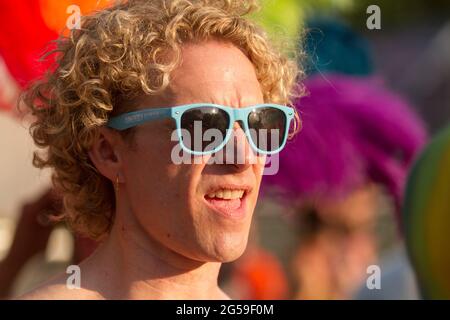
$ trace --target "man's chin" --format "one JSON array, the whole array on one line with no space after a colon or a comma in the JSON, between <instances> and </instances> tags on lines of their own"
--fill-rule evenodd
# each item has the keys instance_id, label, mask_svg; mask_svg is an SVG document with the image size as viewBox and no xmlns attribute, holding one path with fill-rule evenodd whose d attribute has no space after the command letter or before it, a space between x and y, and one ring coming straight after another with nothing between
<instances>
[{"instance_id":1,"label":"man's chin","mask_svg":"<svg viewBox=\"0 0 450 320\"><path fill-rule=\"evenodd\" d=\"M216 246L213 254L214 258L214 261L218 262L225 263L231 262L237 260L244 253L247 246L247 239L239 241L236 241L236 243L230 242L223 243L220 245Z\"/></svg>"}]
</instances>

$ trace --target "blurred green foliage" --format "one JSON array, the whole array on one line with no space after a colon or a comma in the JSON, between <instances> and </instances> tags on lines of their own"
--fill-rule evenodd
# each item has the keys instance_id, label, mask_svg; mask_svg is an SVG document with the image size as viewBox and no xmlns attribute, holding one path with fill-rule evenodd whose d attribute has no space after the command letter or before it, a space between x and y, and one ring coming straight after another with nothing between
<instances>
[{"instance_id":1,"label":"blurred green foliage","mask_svg":"<svg viewBox=\"0 0 450 320\"><path fill-rule=\"evenodd\" d=\"M290 40L296 39L303 23L307 17L316 13L326 13L328 10L331 13L336 10L344 12L350 10L353 6L354 0L261 0L261 10L253 16L254 18L266 28L270 33L276 37L284 37Z\"/></svg>"},{"instance_id":2,"label":"blurred green foliage","mask_svg":"<svg viewBox=\"0 0 450 320\"><path fill-rule=\"evenodd\" d=\"M419 24L424 22L428 23L439 22L450 19L450 0L328 0L261 0L262 10L254 15L254 18L266 28L273 36L278 37L282 36L289 40L295 40L299 36L299 32L304 21L309 17L318 15L323 16L331 15L345 18L356 30L366 30L366 21L368 17L366 10L369 5L378 5L381 10L382 29L387 29L396 28L416 23Z\"/></svg>"}]
</instances>

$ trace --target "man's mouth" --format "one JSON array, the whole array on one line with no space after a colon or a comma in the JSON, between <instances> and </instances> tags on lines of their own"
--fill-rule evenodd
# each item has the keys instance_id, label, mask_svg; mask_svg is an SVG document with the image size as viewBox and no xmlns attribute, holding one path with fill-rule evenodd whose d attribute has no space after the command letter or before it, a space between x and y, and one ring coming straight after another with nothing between
<instances>
[{"instance_id":1,"label":"man's mouth","mask_svg":"<svg viewBox=\"0 0 450 320\"><path fill-rule=\"evenodd\" d=\"M246 197L249 191L249 187L223 187L215 189L209 192L205 195L205 199L209 207L218 213L224 216L232 218L239 219L245 217L246 213L246 208L245 204Z\"/></svg>"},{"instance_id":2,"label":"man's mouth","mask_svg":"<svg viewBox=\"0 0 450 320\"><path fill-rule=\"evenodd\" d=\"M207 198L213 199L218 198L216 199L229 200L233 200L240 199L244 196L245 190L241 190L223 189L219 189L221 190L207 194Z\"/></svg>"}]
</instances>

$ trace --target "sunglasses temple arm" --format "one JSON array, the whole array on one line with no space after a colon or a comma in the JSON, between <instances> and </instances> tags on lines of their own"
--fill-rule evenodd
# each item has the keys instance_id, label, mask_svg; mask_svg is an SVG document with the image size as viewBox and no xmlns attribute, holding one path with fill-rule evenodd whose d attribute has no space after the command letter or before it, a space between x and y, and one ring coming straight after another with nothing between
<instances>
[{"instance_id":1,"label":"sunglasses temple arm","mask_svg":"<svg viewBox=\"0 0 450 320\"><path fill-rule=\"evenodd\" d=\"M113 128L117 130L125 130L132 127L139 125L146 122L159 120L172 117L172 108L151 108L127 113L113 118L109 120L107 126Z\"/></svg>"}]
</instances>

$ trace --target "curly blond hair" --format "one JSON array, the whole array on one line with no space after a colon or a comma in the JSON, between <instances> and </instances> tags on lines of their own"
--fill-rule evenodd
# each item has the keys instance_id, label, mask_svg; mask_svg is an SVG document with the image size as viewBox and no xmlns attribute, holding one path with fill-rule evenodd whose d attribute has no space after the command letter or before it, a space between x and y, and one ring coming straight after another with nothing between
<instances>
[{"instance_id":1,"label":"curly blond hair","mask_svg":"<svg viewBox=\"0 0 450 320\"><path fill-rule=\"evenodd\" d=\"M46 154L34 153L33 164L40 168L49 167L54 169L52 183L62 198L63 216L74 230L97 239L108 233L113 221L115 208L114 193L112 182L100 174L89 158L88 152L98 134L97 127L105 125L111 116L132 110L122 102L144 95L154 95L160 93L169 85L171 72L180 64L182 44L191 41L200 41L215 38L230 42L242 50L254 65L266 102L288 104L299 91L294 89L299 72L293 59L271 46L265 33L244 16L254 11L257 2L244 0L130 0L82 18L81 30L71 30L68 37L61 36L57 42L55 69L30 87L24 94L23 100L36 119L31 125L30 132L37 146L46 149Z\"/></svg>"}]
</instances>

